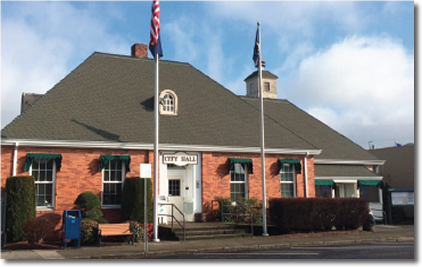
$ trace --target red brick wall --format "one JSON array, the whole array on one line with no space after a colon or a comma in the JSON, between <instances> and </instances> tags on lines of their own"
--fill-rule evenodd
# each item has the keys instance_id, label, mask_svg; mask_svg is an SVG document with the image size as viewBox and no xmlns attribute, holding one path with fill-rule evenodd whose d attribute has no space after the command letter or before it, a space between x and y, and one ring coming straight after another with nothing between
<instances>
[{"instance_id":1,"label":"red brick wall","mask_svg":"<svg viewBox=\"0 0 422 267\"><path fill-rule=\"evenodd\" d=\"M220 153L204 153L202 155L202 203L205 210L216 197L230 198L230 178L228 162L228 158L251 158L253 162L253 174L249 174L248 179L248 194L249 198L255 198L262 200L261 158L260 154L242 154ZM266 197L267 199L280 197L280 177L278 171L278 159L287 158L300 159L302 168L301 174L296 174L296 179L297 197L305 197L304 166L304 156L292 155L275 155L269 154L265 156L266 180ZM307 161L308 197L315 197L314 172L313 157L309 156Z\"/></svg>"},{"instance_id":2,"label":"red brick wall","mask_svg":"<svg viewBox=\"0 0 422 267\"><path fill-rule=\"evenodd\" d=\"M125 174L128 177L140 175L140 163L149 163L149 151L129 150L96 149L60 148L26 147L18 146L17 168L17 175L29 175L29 172L24 172L24 167L27 153L48 153L61 154L63 158L60 172L56 172L55 198L54 203L54 211L37 211L37 215L54 212L58 214L62 215L63 211L74 208L73 204L79 194L85 191L91 191L101 198L102 186L102 173L98 171L99 167L99 159L100 155L131 155L131 171ZM14 150L14 146L1 146L1 176L2 174L1 185L2 191L4 191L7 177L12 176L13 156ZM103 209L104 217L110 222L120 222L120 209Z\"/></svg>"},{"instance_id":3,"label":"red brick wall","mask_svg":"<svg viewBox=\"0 0 422 267\"><path fill-rule=\"evenodd\" d=\"M17 175L30 175L23 171L27 153L60 153L63 157L61 169L56 175L55 204L54 212L61 215L64 210L75 208L73 203L79 194L85 191L92 191L101 198L102 184L102 173L98 171L100 155L106 154L115 155L131 155L131 171L126 174L127 177L140 175L140 163L153 163L153 151L137 150L105 149L54 148L32 147L24 147L18 146L18 152ZM248 181L248 194L250 198L262 199L261 160L260 154L212 153L203 152L202 157L202 204L205 209L215 197L230 198L230 177L228 169L228 158L251 158L253 162L253 174L249 174ZM296 174L297 197L305 197L305 190L303 168L303 156L293 155L268 155L266 157L266 189L267 199L276 197L280 197L280 187L278 169L278 159L285 158L300 159L302 167L302 174ZM7 177L12 176L14 146L1 146L1 187L4 192ZM307 160L308 178L308 191L309 197L315 197L314 178L314 160L311 155ZM103 209L104 217L111 222L120 222L120 209ZM50 213L53 211L40 211L36 214Z\"/></svg>"}]
</instances>

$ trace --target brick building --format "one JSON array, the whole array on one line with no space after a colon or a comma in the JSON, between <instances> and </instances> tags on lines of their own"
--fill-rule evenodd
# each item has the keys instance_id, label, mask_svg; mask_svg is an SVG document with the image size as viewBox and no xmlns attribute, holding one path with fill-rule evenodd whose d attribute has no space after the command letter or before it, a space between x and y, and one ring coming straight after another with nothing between
<instances>
[{"instance_id":1,"label":"brick building","mask_svg":"<svg viewBox=\"0 0 422 267\"><path fill-rule=\"evenodd\" d=\"M134 44L131 56L114 55L95 52L44 95L26 108L21 114L1 131L1 188L4 193L6 178L13 175L32 175L36 178L37 198L37 214L54 212L60 214L66 209L71 209L76 198L81 192L92 191L100 197L105 218L112 222L119 221L121 192L125 177L140 176L140 163L153 163L154 119L154 60L148 58L146 45ZM195 213L205 212L215 197L245 198L262 198L259 126L259 102L257 98L257 72L253 73L245 79L247 96L237 96L189 64L162 60L160 64L160 169L158 185L158 194L166 197L183 211L188 221L193 221ZM372 171L383 162L335 131L286 100L277 100L276 76L265 70L263 74L264 92L266 164L266 188L267 198L282 197L359 197L361 193L372 194L368 188L377 187L382 178Z\"/></svg>"}]
</instances>

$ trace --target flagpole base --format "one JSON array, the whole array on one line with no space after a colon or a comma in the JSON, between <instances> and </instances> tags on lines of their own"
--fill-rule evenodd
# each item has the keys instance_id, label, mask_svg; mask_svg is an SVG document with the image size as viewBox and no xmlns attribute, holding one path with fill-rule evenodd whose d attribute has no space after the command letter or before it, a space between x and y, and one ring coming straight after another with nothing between
<instances>
[{"instance_id":1,"label":"flagpole base","mask_svg":"<svg viewBox=\"0 0 422 267\"><path fill-rule=\"evenodd\" d=\"M152 242L160 242L160 239L156 238L158 239L152 239Z\"/></svg>"},{"instance_id":2,"label":"flagpole base","mask_svg":"<svg viewBox=\"0 0 422 267\"><path fill-rule=\"evenodd\" d=\"M267 233L263 233L262 236L264 237L268 237L270 235Z\"/></svg>"}]
</instances>

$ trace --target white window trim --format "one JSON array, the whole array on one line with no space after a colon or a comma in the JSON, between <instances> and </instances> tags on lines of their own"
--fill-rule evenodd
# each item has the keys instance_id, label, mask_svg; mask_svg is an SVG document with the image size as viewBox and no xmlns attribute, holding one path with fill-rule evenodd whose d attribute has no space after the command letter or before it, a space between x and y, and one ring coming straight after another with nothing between
<instances>
[{"instance_id":1,"label":"white window trim","mask_svg":"<svg viewBox=\"0 0 422 267\"><path fill-rule=\"evenodd\" d=\"M110 184L121 184L122 186L122 193L123 191L123 187L125 179L126 173L125 163L122 159L122 180L121 182L117 181L104 181L104 174L105 166L102 170L102 182L101 201L101 208L106 209L112 209L121 208L121 204L117 205L105 205L103 204L104 196L104 185L105 183ZM108 161L107 164L109 163Z\"/></svg>"},{"instance_id":2,"label":"white window trim","mask_svg":"<svg viewBox=\"0 0 422 267\"><path fill-rule=\"evenodd\" d=\"M163 99L165 94L171 94L174 98L174 110L173 112L165 111L163 110L163 106L162 104L158 105L160 106L159 111L160 115L164 115L177 116L178 114L178 97L175 92L169 89L164 89L160 94L159 99Z\"/></svg>"},{"instance_id":3,"label":"white window trim","mask_svg":"<svg viewBox=\"0 0 422 267\"><path fill-rule=\"evenodd\" d=\"M36 210L54 210L55 208L55 196L56 178L56 164L55 160L52 160L53 164L52 171L52 182L44 181L39 182L35 181L35 185L38 184L52 184L52 200L51 207L45 206L37 206L37 201L35 198ZM29 175L32 176L32 163L29 170Z\"/></svg>"},{"instance_id":4,"label":"white window trim","mask_svg":"<svg viewBox=\"0 0 422 267\"><path fill-rule=\"evenodd\" d=\"M245 199L248 199L248 176L249 176L247 164L244 163L242 164L245 170L245 181L232 181L231 177L234 172L235 171L230 171L230 185L233 184L244 184L245 195ZM231 188L230 190L230 198L231 196Z\"/></svg>"},{"instance_id":5,"label":"white window trim","mask_svg":"<svg viewBox=\"0 0 422 267\"><path fill-rule=\"evenodd\" d=\"M281 181L281 177L282 173L281 172L279 173L280 177L280 187L281 185L282 184L293 184L293 197L296 198L297 196L296 177L296 173L295 166L294 164L290 164L292 168L293 176L293 181ZM281 186L280 189L280 197L282 197L281 193Z\"/></svg>"}]
</instances>

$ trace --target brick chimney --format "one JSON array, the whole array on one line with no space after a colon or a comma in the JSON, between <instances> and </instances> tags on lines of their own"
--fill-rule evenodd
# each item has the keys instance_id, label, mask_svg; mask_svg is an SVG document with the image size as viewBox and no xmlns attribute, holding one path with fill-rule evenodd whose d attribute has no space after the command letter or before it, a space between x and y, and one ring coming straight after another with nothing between
<instances>
[{"instance_id":1,"label":"brick chimney","mask_svg":"<svg viewBox=\"0 0 422 267\"><path fill-rule=\"evenodd\" d=\"M135 43L131 48L131 56L133 57L144 58L148 58L148 45L144 44Z\"/></svg>"}]
</instances>

